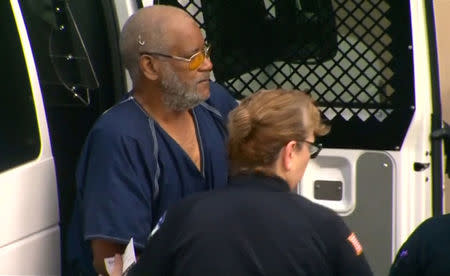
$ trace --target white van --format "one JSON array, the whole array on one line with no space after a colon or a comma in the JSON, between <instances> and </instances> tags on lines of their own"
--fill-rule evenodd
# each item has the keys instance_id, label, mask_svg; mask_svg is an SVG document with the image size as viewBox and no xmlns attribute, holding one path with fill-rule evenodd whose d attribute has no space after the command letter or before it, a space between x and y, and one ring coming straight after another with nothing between
<instances>
[{"instance_id":1,"label":"white van","mask_svg":"<svg viewBox=\"0 0 450 276\"><path fill-rule=\"evenodd\" d=\"M320 156L311 163L297 192L336 211L358 235L375 275L386 275L398 248L419 223L430 216L442 214L445 172L443 140L449 134L442 121L442 113L449 109L441 104L441 94L450 88L440 86L438 65L450 64L450 57L445 55L441 44L448 32L435 17L436 5L442 2L438 15L450 10L450 6L443 1L353 0L245 0L210 1L204 0L159 0L161 4L177 5L192 14L199 23L213 48L214 79L229 89L238 99L262 88L281 88L308 90L321 107L324 116L332 125L332 133L320 140L325 147ZM4 37L0 47L1 62L0 143L0 219L3 224L0 231L0 275L66 275L64 239L73 206L75 186L74 173L78 156L87 133L98 116L123 96L129 86L119 58L118 37L121 26L132 13L143 6L152 5L154 1L136 0L69 1L57 0L0 0L1 33Z\"/></svg>"}]
</instances>

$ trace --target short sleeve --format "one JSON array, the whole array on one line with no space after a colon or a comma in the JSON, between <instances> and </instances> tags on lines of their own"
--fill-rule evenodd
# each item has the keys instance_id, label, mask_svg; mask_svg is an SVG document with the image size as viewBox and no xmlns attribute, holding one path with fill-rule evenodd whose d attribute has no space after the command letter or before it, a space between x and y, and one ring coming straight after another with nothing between
<instances>
[{"instance_id":1,"label":"short sleeve","mask_svg":"<svg viewBox=\"0 0 450 276\"><path fill-rule=\"evenodd\" d=\"M335 275L350 276L358 276L373 275L363 253L363 248L358 239L356 233L350 231L349 229L340 217L333 213L327 218L328 222L324 226L323 231L326 239L325 241L326 245L329 249L328 251L333 262L334 271L336 271Z\"/></svg>"},{"instance_id":2,"label":"short sleeve","mask_svg":"<svg viewBox=\"0 0 450 276\"><path fill-rule=\"evenodd\" d=\"M218 110L226 121L229 112L235 108L238 104L238 102L232 97L230 92L225 88L219 84L214 82L210 82L210 86L211 94L210 99L207 101Z\"/></svg>"},{"instance_id":3,"label":"short sleeve","mask_svg":"<svg viewBox=\"0 0 450 276\"><path fill-rule=\"evenodd\" d=\"M102 129L96 129L90 135L79 163L78 179L81 189L81 201L84 236L85 240L100 239L110 240L126 244L132 236L138 248L144 248L147 236L151 230L152 213L151 204L151 194L150 183L143 172L144 160L142 151L136 140L130 137L118 134L113 131Z\"/></svg>"}]
</instances>

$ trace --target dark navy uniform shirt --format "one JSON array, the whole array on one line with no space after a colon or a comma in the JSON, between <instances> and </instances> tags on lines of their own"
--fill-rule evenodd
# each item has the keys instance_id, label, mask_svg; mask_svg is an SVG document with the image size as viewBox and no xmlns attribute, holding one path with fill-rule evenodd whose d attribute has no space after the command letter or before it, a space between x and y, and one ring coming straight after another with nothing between
<instances>
[{"instance_id":1,"label":"dark navy uniform shirt","mask_svg":"<svg viewBox=\"0 0 450 276\"><path fill-rule=\"evenodd\" d=\"M225 142L226 134L225 120L229 112L238 104L224 88L211 82L211 96L207 101L192 109L200 148L201 160L201 172L186 153L140 106L132 96L116 105L102 115L90 132L80 157L77 170L77 200L75 214L71 226L72 233L77 229L81 230L82 240L103 239L125 244L133 237L137 249L144 248L147 238L166 209L189 194L225 186L227 182L228 174ZM72 234L69 243L69 258L76 259L81 257L89 267L90 274L92 270L89 244L77 251L76 244L83 241L76 241L77 234Z\"/></svg>"},{"instance_id":2,"label":"dark navy uniform shirt","mask_svg":"<svg viewBox=\"0 0 450 276\"><path fill-rule=\"evenodd\" d=\"M450 214L430 218L422 223L410 236L400 249L392 266L391 265L390 276L445 276L450 275Z\"/></svg>"},{"instance_id":3,"label":"dark navy uniform shirt","mask_svg":"<svg viewBox=\"0 0 450 276\"><path fill-rule=\"evenodd\" d=\"M309 275L340 275L351 276L372 275L364 256L348 239L352 234L340 217L330 210L314 203L301 196L289 192L288 184L280 178L254 174L232 177L228 187L207 193L198 194L185 199L177 207L169 209L159 230L151 238L138 263L131 270L128 276L145 275Z\"/></svg>"}]
</instances>

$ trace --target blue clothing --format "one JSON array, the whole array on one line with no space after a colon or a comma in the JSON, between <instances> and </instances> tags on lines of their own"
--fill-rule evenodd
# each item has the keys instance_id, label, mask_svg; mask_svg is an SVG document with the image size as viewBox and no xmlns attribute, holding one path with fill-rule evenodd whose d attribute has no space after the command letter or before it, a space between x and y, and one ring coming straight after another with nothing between
<instances>
[{"instance_id":1,"label":"blue clothing","mask_svg":"<svg viewBox=\"0 0 450 276\"><path fill-rule=\"evenodd\" d=\"M201 160L201 172L186 153L140 106L132 96L116 105L102 115L89 134L82 152L77 169L77 207L80 212L80 222L70 227L78 227L82 224L83 240L102 239L110 240L125 244L133 237L136 248L142 249L145 245L148 236L166 209L189 194L224 186L227 182L228 171L225 142L226 135L225 120L229 113L237 104L225 89L215 83L211 83L211 95L209 99L192 110L200 148ZM85 251L91 247L85 244ZM90 253L83 251L83 256Z\"/></svg>"},{"instance_id":2,"label":"blue clothing","mask_svg":"<svg viewBox=\"0 0 450 276\"><path fill-rule=\"evenodd\" d=\"M389 275L394 276L446 276L450 275L450 214L446 214L429 218L419 225L408 238L397 253L395 260L391 267Z\"/></svg>"},{"instance_id":3,"label":"blue clothing","mask_svg":"<svg viewBox=\"0 0 450 276\"><path fill-rule=\"evenodd\" d=\"M339 216L331 210L316 204L301 196L291 193L287 182L277 176L268 176L258 173L248 173L232 177L227 187L207 193L199 193L184 200L168 210L160 229L152 237L136 264L129 272L128 276L152 276L231 275L235 276L264 275L281 275L356 276L373 275L363 253L355 234L351 232ZM355 242L359 245L360 253L355 246Z\"/></svg>"}]
</instances>

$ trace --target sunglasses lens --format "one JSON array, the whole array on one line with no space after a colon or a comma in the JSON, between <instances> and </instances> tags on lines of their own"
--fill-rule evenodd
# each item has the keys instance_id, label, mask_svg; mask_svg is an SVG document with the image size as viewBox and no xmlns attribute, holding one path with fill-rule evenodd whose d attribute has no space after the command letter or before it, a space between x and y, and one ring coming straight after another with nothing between
<instances>
[{"instance_id":1,"label":"sunglasses lens","mask_svg":"<svg viewBox=\"0 0 450 276\"><path fill-rule=\"evenodd\" d=\"M198 68L203 62L205 58L205 56L203 52L199 52L198 54L193 57L189 64L189 68L190 70L194 70Z\"/></svg>"},{"instance_id":2,"label":"sunglasses lens","mask_svg":"<svg viewBox=\"0 0 450 276\"><path fill-rule=\"evenodd\" d=\"M319 145L311 145L310 150L310 158L312 159L316 158L319 154L322 148L320 143Z\"/></svg>"},{"instance_id":3,"label":"sunglasses lens","mask_svg":"<svg viewBox=\"0 0 450 276\"><path fill-rule=\"evenodd\" d=\"M205 46L204 50L199 52L195 55L192 58L189 64L189 69L191 70L195 70L200 66L201 66L205 59L210 57L211 48L209 45L205 45Z\"/></svg>"}]
</instances>

